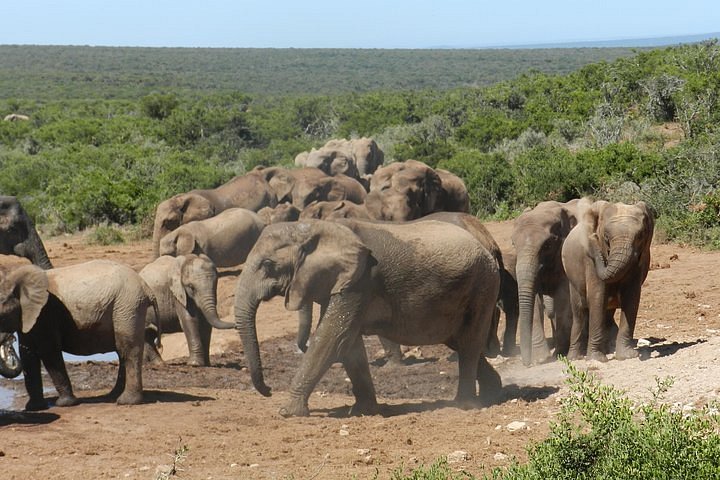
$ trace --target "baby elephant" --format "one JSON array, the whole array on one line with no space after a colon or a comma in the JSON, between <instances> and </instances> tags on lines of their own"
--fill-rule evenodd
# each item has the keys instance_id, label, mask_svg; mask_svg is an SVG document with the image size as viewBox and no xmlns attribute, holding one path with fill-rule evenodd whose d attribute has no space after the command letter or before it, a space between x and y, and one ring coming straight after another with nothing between
<instances>
[{"instance_id":1,"label":"baby elephant","mask_svg":"<svg viewBox=\"0 0 720 480\"><path fill-rule=\"evenodd\" d=\"M137 404L142 402L142 372L144 325L147 308L155 304L154 295L138 274L129 267L110 261L95 260L85 263L46 271L34 265L20 266L0 282L0 331L18 331L25 384L29 397L25 409L40 410L48 408L43 392L40 364L41 360L51 378L58 393L57 406L69 406L77 404L78 400L74 395L62 355L62 351L77 355L87 355L116 351L119 358L119 370L116 384L110 395L117 398L117 404Z\"/></svg>"},{"instance_id":2,"label":"baby elephant","mask_svg":"<svg viewBox=\"0 0 720 480\"><path fill-rule=\"evenodd\" d=\"M205 255L190 254L177 257L161 256L141 270L140 275L152 290L157 299L158 313L148 310L145 334L145 360L155 362L162 362L154 346L160 322L159 332L172 333L183 331L187 341L189 353L188 364L196 366L209 366L209 350L212 328L227 329L234 328L234 323L221 322L217 312L217 271L213 262Z\"/></svg>"},{"instance_id":3,"label":"baby elephant","mask_svg":"<svg viewBox=\"0 0 720 480\"><path fill-rule=\"evenodd\" d=\"M265 226L264 222L255 212L240 208L232 208L224 211L216 216L204 220L194 221L181 226L168 234L160 240L159 254L175 256L204 253L214 262L217 267L232 267L242 264Z\"/></svg>"}]
</instances>

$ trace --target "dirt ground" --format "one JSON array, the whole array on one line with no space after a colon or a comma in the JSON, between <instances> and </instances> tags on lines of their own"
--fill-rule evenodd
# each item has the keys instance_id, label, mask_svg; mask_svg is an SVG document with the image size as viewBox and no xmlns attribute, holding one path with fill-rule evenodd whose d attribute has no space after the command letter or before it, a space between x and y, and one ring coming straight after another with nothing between
<instances>
[{"instance_id":1,"label":"dirt ground","mask_svg":"<svg viewBox=\"0 0 720 480\"><path fill-rule=\"evenodd\" d=\"M449 456L452 468L478 474L526 457L526 446L544 437L566 391L562 366L557 362L530 368L523 367L517 357L492 359L504 382L504 401L494 406L469 410L457 409L451 401L457 384L457 364L445 347L422 347L406 351L407 365L396 366L374 361L371 368L382 411L378 416L348 417L352 396L343 369L336 365L326 375L310 399L311 417L284 419L277 412L287 399L287 388L301 356L295 347L296 317L277 300L262 305L257 319L267 383L273 388L273 397L265 398L253 390L235 331L214 332L211 368L194 368L183 365L187 352L182 333L164 336L166 366L144 368L144 379L147 401L144 405L120 407L102 398L115 381L117 363L85 362L69 364L71 379L82 404L68 408L53 407L45 412L22 413L26 398L22 381L1 381L0 386L16 389L14 409L0 412L0 467L4 479L54 479L109 478L152 479L172 468L176 451L185 450L177 465L176 479L280 479L391 478L394 470L406 470L429 464L441 456ZM707 252L679 245L653 245L653 268L644 287L635 337L640 339L640 359L599 364L577 363L594 371L603 381L620 387L636 400L648 399L657 378L674 377L674 383L665 397L668 402L694 406L717 399L720 389L720 291L716 274L720 269L720 252ZM107 247L89 246L82 235L46 239L46 245L56 267L106 257L128 264L138 270L150 260L150 241ZM231 316L236 271L225 271L220 281L219 308L222 317ZM509 246L510 222L487 224L501 246ZM367 338L368 357L375 360L382 354L377 338Z\"/></svg>"}]
</instances>

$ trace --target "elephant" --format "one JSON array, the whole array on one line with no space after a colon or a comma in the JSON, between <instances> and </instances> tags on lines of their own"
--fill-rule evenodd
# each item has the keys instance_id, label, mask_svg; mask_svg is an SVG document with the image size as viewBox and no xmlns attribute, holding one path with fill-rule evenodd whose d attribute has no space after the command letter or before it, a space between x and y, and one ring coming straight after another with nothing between
<instances>
[{"instance_id":1,"label":"elephant","mask_svg":"<svg viewBox=\"0 0 720 480\"><path fill-rule=\"evenodd\" d=\"M257 212L258 215L266 225L273 223L292 221L297 221L302 211L290 203L286 202L277 205L276 207L264 207Z\"/></svg>"},{"instance_id":2,"label":"elephant","mask_svg":"<svg viewBox=\"0 0 720 480\"><path fill-rule=\"evenodd\" d=\"M375 334L400 344L415 345L443 343L458 352L460 377L456 397L461 404L476 403L478 381L481 402L493 401L502 389L500 377L483 355L485 341L491 327L500 281L497 263L490 253L464 229L445 223L429 221L415 224L385 224L348 220L336 221L307 220L268 226L254 247L237 282L234 308L236 321L254 386L263 396L271 396L271 390L265 383L261 365L256 327L256 316L259 303L283 294L287 310L296 310L313 302L321 304L324 313L290 387L290 401L279 411L283 417L309 415L308 398L319 380L335 360L341 360L351 381L355 401L352 413L375 413L378 407L362 336Z\"/></svg>"},{"instance_id":3,"label":"elephant","mask_svg":"<svg viewBox=\"0 0 720 480\"><path fill-rule=\"evenodd\" d=\"M157 301L159 318L153 310L148 310L146 318L145 339L145 361L162 362L154 347L157 332L172 333L183 331L187 341L189 353L188 364L194 366L210 366L209 351L212 327L220 329L234 329L234 323L223 322L217 315L217 286L218 278L216 266L206 255L187 254L176 257L162 256L144 267L139 274L152 291Z\"/></svg>"},{"instance_id":4,"label":"elephant","mask_svg":"<svg viewBox=\"0 0 720 480\"><path fill-rule=\"evenodd\" d=\"M233 267L243 263L264 228L265 224L257 213L243 208L232 208L222 212L215 216L204 220L190 222L177 228L161 239L159 249L161 255L179 256L194 253L207 255L217 267Z\"/></svg>"},{"instance_id":5,"label":"elephant","mask_svg":"<svg viewBox=\"0 0 720 480\"><path fill-rule=\"evenodd\" d=\"M304 152L295 157L295 166L317 167L329 175L345 174L358 180L373 173L380 166L384 163L384 153L373 139L363 137L363 138L347 140L343 139L331 140L319 149L313 149L309 152Z\"/></svg>"},{"instance_id":6,"label":"elephant","mask_svg":"<svg viewBox=\"0 0 720 480\"><path fill-rule=\"evenodd\" d=\"M442 169L435 169L441 181L442 191L439 203L439 208L444 211L453 212L470 212L469 194L466 186L464 182L461 178L449 171Z\"/></svg>"},{"instance_id":7,"label":"elephant","mask_svg":"<svg viewBox=\"0 0 720 480\"><path fill-rule=\"evenodd\" d=\"M650 249L654 228L654 215L643 201L632 205L602 201L593 202L585 198L578 204L578 223L568 235L562 249L562 259L570 285L570 296L573 318L568 359L581 359L585 352L589 359L606 362L612 328L617 326L613 319L615 310L619 308L621 312L620 320L615 339L615 358L619 360L638 357L638 353L633 344L633 336L641 294L641 287L647 276L650 264Z\"/></svg>"},{"instance_id":8,"label":"elephant","mask_svg":"<svg viewBox=\"0 0 720 480\"><path fill-rule=\"evenodd\" d=\"M27 258L35 265L47 270L53 267L46 250L32 220L15 196L0 196L0 254L15 255ZM15 339L14 334L0 333L0 374L8 378L16 378L22 371L22 366L19 357L13 346Z\"/></svg>"},{"instance_id":9,"label":"elephant","mask_svg":"<svg viewBox=\"0 0 720 480\"><path fill-rule=\"evenodd\" d=\"M237 176L224 184L214 189L198 189L176 195L160 203L156 210L153 231L153 250L155 258L160 255L159 250L160 240L170 232L182 225L192 221L203 220L214 216L229 208L245 208L253 211L257 211L266 206L274 207L278 203L274 192L264 177L254 170L243 176Z\"/></svg>"},{"instance_id":10,"label":"elephant","mask_svg":"<svg viewBox=\"0 0 720 480\"><path fill-rule=\"evenodd\" d=\"M110 394L120 404L137 404L143 401L142 374L144 327L147 308L157 306L152 292L139 275L130 267L106 260L95 260L89 262L45 271L35 265L24 265L10 272L0 284L0 330L7 332L18 332L25 384L29 397L25 410L40 410L48 408L48 402L44 399L40 364L41 360L52 380L59 397L54 405L61 406L77 405L78 400L74 395L62 355L62 351L77 355L87 355L116 351L119 358L119 369L116 383Z\"/></svg>"},{"instance_id":11,"label":"elephant","mask_svg":"<svg viewBox=\"0 0 720 480\"><path fill-rule=\"evenodd\" d=\"M0 196L0 254L16 255L27 258L35 265L47 270L53 268L52 264L32 220L27 214L15 196Z\"/></svg>"},{"instance_id":12,"label":"elephant","mask_svg":"<svg viewBox=\"0 0 720 480\"><path fill-rule=\"evenodd\" d=\"M561 251L564 240L577 222L576 212L578 200L572 200L566 203L551 201L541 202L534 208L523 213L515 219L512 235L512 242L516 251L516 274L518 289L520 348L523 364L527 366L548 361L552 358L545 336L541 303L537 301L538 296L546 295L553 299L555 320L554 328L555 354L566 354L569 349L571 318L568 281L562 262Z\"/></svg>"},{"instance_id":13,"label":"elephant","mask_svg":"<svg viewBox=\"0 0 720 480\"><path fill-rule=\"evenodd\" d=\"M331 220L341 218L350 218L366 220L372 220L364 205L359 205L352 202L342 200L340 201L325 201L313 202L304 209L299 215L299 219L306 219L310 218Z\"/></svg>"},{"instance_id":14,"label":"elephant","mask_svg":"<svg viewBox=\"0 0 720 480\"><path fill-rule=\"evenodd\" d=\"M274 192L279 203L288 202L301 210L314 201L323 201L346 200L360 204L364 202L367 192L360 182L346 175L340 174L331 177L321 170L313 167L306 167L294 169L286 169L282 167L269 167L253 170L264 177Z\"/></svg>"}]
</instances>

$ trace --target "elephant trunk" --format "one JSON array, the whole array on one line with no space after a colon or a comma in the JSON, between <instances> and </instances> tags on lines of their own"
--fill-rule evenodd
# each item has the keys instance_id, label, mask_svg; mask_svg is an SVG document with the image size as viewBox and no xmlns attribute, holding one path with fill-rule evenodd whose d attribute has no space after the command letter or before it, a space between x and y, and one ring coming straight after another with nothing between
<instances>
[{"instance_id":1,"label":"elephant trunk","mask_svg":"<svg viewBox=\"0 0 720 480\"><path fill-rule=\"evenodd\" d=\"M637 252L633 247L632 239L628 238L621 238L611 241L606 264L599 247L595 255L595 266L599 278L607 283L613 283L622 278L625 273L637 256Z\"/></svg>"},{"instance_id":2,"label":"elephant trunk","mask_svg":"<svg viewBox=\"0 0 720 480\"><path fill-rule=\"evenodd\" d=\"M249 275L245 275L246 269L239 277L235 297L235 310L236 328L239 333L253 384L257 391L264 396L271 396L271 388L265 384L263 374L256 328L256 320L257 310L261 301L261 296L256 293L255 289L250 286L253 280Z\"/></svg>"},{"instance_id":3,"label":"elephant trunk","mask_svg":"<svg viewBox=\"0 0 720 480\"><path fill-rule=\"evenodd\" d=\"M220 329L231 329L235 327L235 323L226 322L220 319L217 312L217 307L215 299L212 295L206 295L198 300L198 305L205 319L213 328Z\"/></svg>"},{"instance_id":4,"label":"elephant trunk","mask_svg":"<svg viewBox=\"0 0 720 480\"><path fill-rule=\"evenodd\" d=\"M39 235L32 224L29 227L28 241L30 248L30 257L31 262L45 270L53 269L53 265L49 259L47 252Z\"/></svg>"},{"instance_id":5,"label":"elephant trunk","mask_svg":"<svg viewBox=\"0 0 720 480\"><path fill-rule=\"evenodd\" d=\"M154 258L156 259L160 256L159 253L159 247L161 238L165 235L164 229L161 222L156 221L153 230L152 245Z\"/></svg>"},{"instance_id":6,"label":"elephant trunk","mask_svg":"<svg viewBox=\"0 0 720 480\"><path fill-rule=\"evenodd\" d=\"M14 335L11 333L0 333L0 375L7 378L15 378L22 373L22 365L16 352L13 345L14 339Z\"/></svg>"},{"instance_id":7,"label":"elephant trunk","mask_svg":"<svg viewBox=\"0 0 720 480\"><path fill-rule=\"evenodd\" d=\"M516 271L518 288L518 301L519 315L518 322L520 337L520 345L522 360L525 366L531 365L532 361L533 333L533 319L535 307L537 282L537 278L539 271L539 265L537 260L523 260L519 257L517 263Z\"/></svg>"}]
</instances>

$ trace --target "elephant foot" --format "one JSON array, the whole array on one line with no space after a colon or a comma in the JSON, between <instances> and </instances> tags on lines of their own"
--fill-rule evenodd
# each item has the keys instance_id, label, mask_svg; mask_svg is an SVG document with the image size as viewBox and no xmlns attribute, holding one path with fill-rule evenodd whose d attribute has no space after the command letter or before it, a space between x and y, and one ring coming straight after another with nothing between
<instances>
[{"instance_id":1,"label":"elephant foot","mask_svg":"<svg viewBox=\"0 0 720 480\"><path fill-rule=\"evenodd\" d=\"M118 397L117 402L118 405L135 405L143 403L143 396L142 392L131 392L125 391Z\"/></svg>"},{"instance_id":2,"label":"elephant foot","mask_svg":"<svg viewBox=\"0 0 720 480\"><path fill-rule=\"evenodd\" d=\"M615 355L615 359L619 360L623 360L637 358L639 355L639 351L631 347L625 347L621 348L616 348Z\"/></svg>"},{"instance_id":3,"label":"elephant foot","mask_svg":"<svg viewBox=\"0 0 720 480\"><path fill-rule=\"evenodd\" d=\"M458 408L465 410L475 409L482 407L481 401L478 397L474 396L471 397L465 396L460 397L456 396L454 402Z\"/></svg>"},{"instance_id":4,"label":"elephant foot","mask_svg":"<svg viewBox=\"0 0 720 480\"><path fill-rule=\"evenodd\" d=\"M287 418L295 416L296 417L305 417L309 416L309 409L306 402L301 399L297 400L292 400L286 407L282 407L279 411L279 413L282 417Z\"/></svg>"},{"instance_id":5,"label":"elephant foot","mask_svg":"<svg viewBox=\"0 0 720 480\"><path fill-rule=\"evenodd\" d=\"M55 406L63 407L74 406L79 404L80 403L78 399L73 395L63 395L65 396L60 396L55 403Z\"/></svg>"},{"instance_id":6,"label":"elephant foot","mask_svg":"<svg viewBox=\"0 0 720 480\"><path fill-rule=\"evenodd\" d=\"M600 362L605 363L608 361L607 355L604 353L600 351L589 351L587 356L587 360L590 361L596 361Z\"/></svg>"},{"instance_id":7,"label":"elephant foot","mask_svg":"<svg viewBox=\"0 0 720 480\"><path fill-rule=\"evenodd\" d=\"M204 359L192 359L192 358L188 360L187 364L188 366L199 367L206 367L210 366L210 362Z\"/></svg>"},{"instance_id":8,"label":"elephant foot","mask_svg":"<svg viewBox=\"0 0 720 480\"><path fill-rule=\"evenodd\" d=\"M576 361L583 360L584 358L584 354L580 351L576 349L575 350L571 349L570 349L567 355L567 359L571 361Z\"/></svg>"},{"instance_id":9,"label":"elephant foot","mask_svg":"<svg viewBox=\"0 0 720 480\"><path fill-rule=\"evenodd\" d=\"M353 416L378 415L379 411L379 405L375 399L367 399L365 400L356 400L356 403L351 407L350 411L350 415Z\"/></svg>"},{"instance_id":10,"label":"elephant foot","mask_svg":"<svg viewBox=\"0 0 720 480\"><path fill-rule=\"evenodd\" d=\"M514 344L506 346L504 344L503 347L501 351L502 356L507 357L511 357L519 355L520 351L519 346L515 344Z\"/></svg>"},{"instance_id":11,"label":"elephant foot","mask_svg":"<svg viewBox=\"0 0 720 480\"><path fill-rule=\"evenodd\" d=\"M41 399L31 399L26 403L25 408L26 411L35 411L48 410L49 406L48 402L43 398Z\"/></svg>"}]
</instances>

